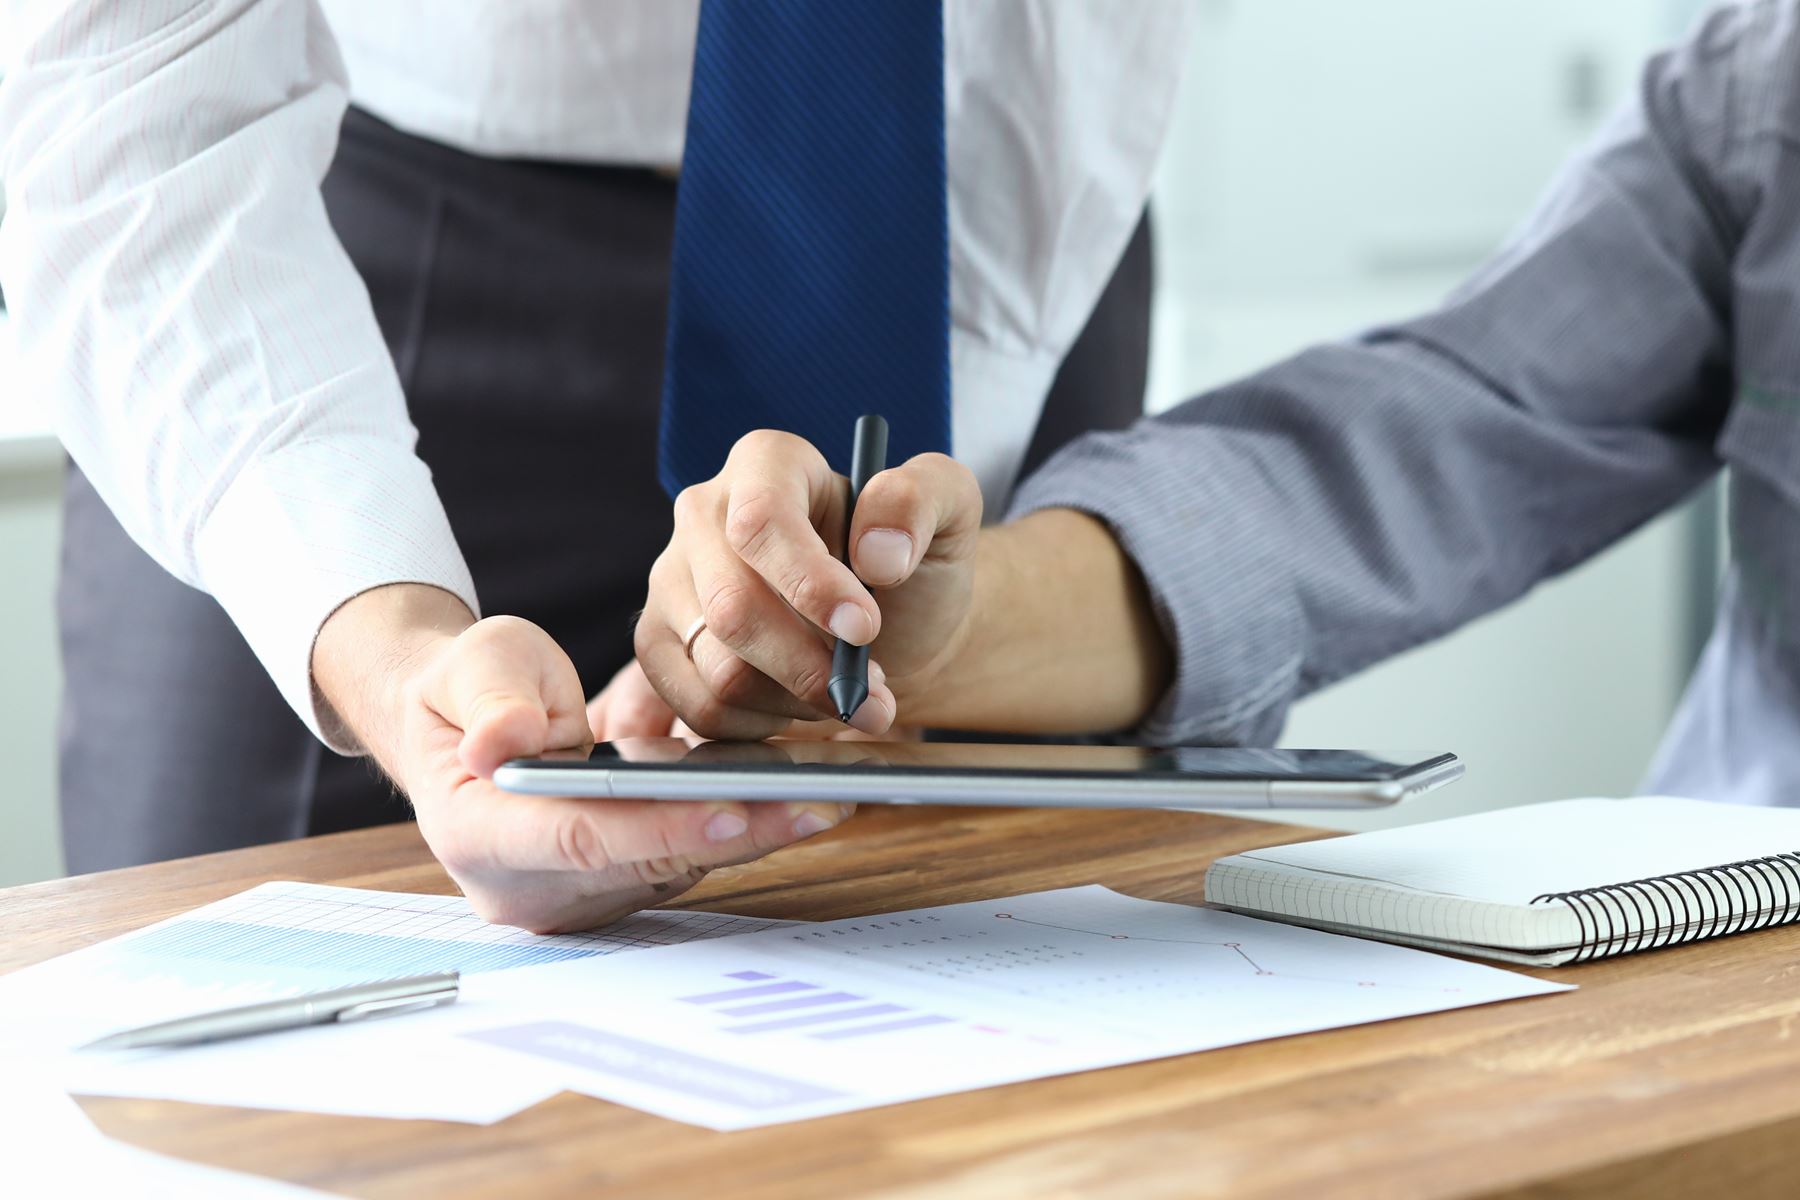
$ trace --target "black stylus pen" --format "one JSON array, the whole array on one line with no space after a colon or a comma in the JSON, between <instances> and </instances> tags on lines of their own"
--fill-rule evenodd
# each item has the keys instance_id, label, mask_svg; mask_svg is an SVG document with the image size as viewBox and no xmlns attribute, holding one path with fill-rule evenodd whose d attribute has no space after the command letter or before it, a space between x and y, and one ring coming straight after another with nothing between
<instances>
[{"instance_id":1,"label":"black stylus pen","mask_svg":"<svg viewBox=\"0 0 1800 1200\"><path fill-rule=\"evenodd\" d=\"M880 415L868 414L858 418L855 426L850 478L850 496L845 518L843 561L848 565L851 559L849 538L857 503L869 479L885 468L889 425ZM827 690L841 720L847 723L868 697L868 672L869 650L867 646L854 646L839 638L834 645L832 668Z\"/></svg>"}]
</instances>

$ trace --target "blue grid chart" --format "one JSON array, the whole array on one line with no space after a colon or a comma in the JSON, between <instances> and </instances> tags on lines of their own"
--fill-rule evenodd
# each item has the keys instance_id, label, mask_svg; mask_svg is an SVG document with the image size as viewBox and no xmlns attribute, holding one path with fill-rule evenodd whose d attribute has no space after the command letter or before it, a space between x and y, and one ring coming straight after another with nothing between
<instances>
[{"instance_id":1,"label":"blue grid chart","mask_svg":"<svg viewBox=\"0 0 1800 1200\"><path fill-rule=\"evenodd\" d=\"M542 936L486 923L474 914L465 898L366 891L309 884L269 883L128 938L122 950L159 958L391 976L453 970L472 973L556 962L784 926L792 923L702 912L648 911L595 931Z\"/></svg>"},{"instance_id":2,"label":"blue grid chart","mask_svg":"<svg viewBox=\"0 0 1800 1200\"><path fill-rule=\"evenodd\" d=\"M274 965L307 969L371 970L396 976L456 970L467 974L613 953L617 949L468 943L455 940L271 927L219 921L187 920L146 934L134 941L133 951L206 961Z\"/></svg>"}]
</instances>

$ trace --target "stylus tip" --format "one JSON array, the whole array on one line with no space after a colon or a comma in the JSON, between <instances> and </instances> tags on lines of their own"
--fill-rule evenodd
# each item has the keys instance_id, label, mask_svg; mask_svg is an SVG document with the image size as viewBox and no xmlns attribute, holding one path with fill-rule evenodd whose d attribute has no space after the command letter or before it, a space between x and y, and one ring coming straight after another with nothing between
<instances>
[{"instance_id":1,"label":"stylus tip","mask_svg":"<svg viewBox=\"0 0 1800 1200\"><path fill-rule=\"evenodd\" d=\"M856 711L868 697L867 685L848 676L834 676L830 681L827 689L829 697L836 709L840 720L848 724Z\"/></svg>"}]
</instances>

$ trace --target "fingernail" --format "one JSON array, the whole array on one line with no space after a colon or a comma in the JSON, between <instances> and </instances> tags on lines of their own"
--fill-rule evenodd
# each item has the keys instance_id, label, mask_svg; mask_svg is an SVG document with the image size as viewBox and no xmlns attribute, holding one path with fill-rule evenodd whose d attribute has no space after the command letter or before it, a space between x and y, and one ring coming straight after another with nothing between
<instances>
[{"instance_id":1,"label":"fingernail","mask_svg":"<svg viewBox=\"0 0 1800 1200\"><path fill-rule=\"evenodd\" d=\"M808 811L795 821L792 828L796 836L802 838L814 835L832 827L834 823L816 811Z\"/></svg>"},{"instance_id":2,"label":"fingernail","mask_svg":"<svg viewBox=\"0 0 1800 1200\"><path fill-rule=\"evenodd\" d=\"M900 579L910 563L913 550L913 540L910 535L898 530L877 529L865 532L859 541L856 558L860 576L865 582L877 585L893 584Z\"/></svg>"},{"instance_id":3,"label":"fingernail","mask_svg":"<svg viewBox=\"0 0 1800 1200\"><path fill-rule=\"evenodd\" d=\"M872 685L879 685L886 682L886 673L878 661L871 659L868 665L869 680Z\"/></svg>"},{"instance_id":4,"label":"fingernail","mask_svg":"<svg viewBox=\"0 0 1800 1200\"><path fill-rule=\"evenodd\" d=\"M704 832L708 840L715 843L730 841L744 834L749 826L745 818L733 812L719 812L707 822Z\"/></svg>"},{"instance_id":5,"label":"fingernail","mask_svg":"<svg viewBox=\"0 0 1800 1200\"><path fill-rule=\"evenodd\" d=\"M836 607L829 620L829 629L836 637L856 645L866 645L873 637L872 623L867 613L858 605L845 601Z\"/></svg>"}]
</instances>

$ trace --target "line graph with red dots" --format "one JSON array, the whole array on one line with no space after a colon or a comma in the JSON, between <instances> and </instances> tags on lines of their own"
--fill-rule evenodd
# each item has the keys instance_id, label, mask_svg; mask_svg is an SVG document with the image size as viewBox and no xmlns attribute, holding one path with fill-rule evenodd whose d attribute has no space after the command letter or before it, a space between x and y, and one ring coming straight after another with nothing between
<instances>
[{"instance_id":1,"label":"line graph with red dots","mask_svg":"<svg viewBox=\"0 0 1800 1200\"><path fill-rule=\"evenodd\" d=\"M1128 1004L1203 1004L1212 1008L1240 994L1244 1003L1313 1002L1323 993L1405 993L1451 999L1463 993L1461 981L1418 970L1419 955L1389 955L1372 943L1214 910L1141 902L1096 888L1023 897L986 906L972 904L796 928L787 935L793 943L901 973L929 986L975 986L1027 1000L1086 1006L1101 998Z\"/></svg>"},{"instance_id":2,"label":"line graph with red dots","mask_svg":"<svg viewBox=\"0 0 1800 1200\"><path fill-rule=\"evenodd\" d=\"M1212 947L1230 951L1253 976L1346 986L1369 989L1385 987L1427 991L1451 995L1459 993L1462 989L1456 986L1415 984L1402 981L1331 975L1275 968L1251 953L1244 940L1187 938L1091 929L1026 918L1011 912L995 911L994 919L1114 942L1132 942L1146 944L1186 945ZM1289 928L1235 916L1232 920L1267 926L1272 931Z\"/></svg>"},{"instance_id":3,"label":"line graph with red dots","mask_svg":"<svg viewBox=\"0 0 1800 1200\"><path fill-rule=\"evenodd\" d=\"M1270 975L1274 973L1258 964L1244 949L1241 942L1155 937L1084 929L1031 920L1006 912L997 912L992 915L997 919L1016 921L1022 924L1060 930L1066 932L1106 938L1113 941L1131 941L1220 947L1234 951L1257 975ZM1373 986L1372 981L1364 986Z\"/></svg>"}]
</instances>

